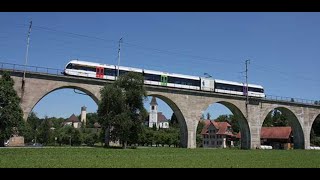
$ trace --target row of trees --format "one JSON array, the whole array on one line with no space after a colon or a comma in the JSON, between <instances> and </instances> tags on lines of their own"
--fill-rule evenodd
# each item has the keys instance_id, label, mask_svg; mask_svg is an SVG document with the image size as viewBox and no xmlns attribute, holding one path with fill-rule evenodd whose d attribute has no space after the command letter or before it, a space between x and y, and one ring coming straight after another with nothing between
<instances>
[{"instance_id":1,"label":"row of trees","mask_svg":"<svg viewBox=\"0 0 320 180\"><path fill-rule=\"evenodd\" d=\"M72 126L68 125L63 125L63 123L66 119L62 118L46 117L43 119L38 118L33 111L28 118L26 125L26 130L24 134L25 142L27 143L31 142L33 143L37 142L46 145L69 145L74 146L85 145L92 146L96 143L100 142L102 144L106 142L104 140L105 136L104 131L100 131L100 129L91 128L90 126L93 126L94 119L90 119L87 124L86 128L82 127L77 129ZM164 145L178 147L180 142L180 134L179 127L174 127L174 125L168 129L164 129L150 128L142 124L141 125L142 131L138 133L138 137L136 141L128 141L128 145L153 146L160 146L158 145L166 146ZM95 117L97 113L91 113L92 116Z\"/></svg>"},{"instance_id":2,"label":"row of trees","mask_svg":"<svg viewBox=\"0 0 320 180\"><path fill-rule=\"evenodd\" d=\"M164 146L166 145L170 147L170 146L179 147L180 145L180 133L179 128L175 128L171 127L168 129L160 129L150 128L146 126L144 126L142 131L138 134L138 138L136 142L130 142L130 144L134 144L142 146L152 146L154 145L158 147L159 145Z\"/></svg>"},{"instance_id":3,"label":"row of trees","mask_svg":"<svg viewBox=\"0 0 320 180\"><path fill-rule=\"evenodd\" d=\"M85 144L91 146L98 142L99 138L99 134L97 130L92 128L83 128L77 129L72 126L68 125L63 126L63 122L67 119L61 118L50 117L50 118L46 117L43 119L38 118L33 111L29 116L27 121L26 126L24 133L25 143L33 143L37 142L46 145L57 145L55 144L64 145L62 144L69 145L78 145Z\"/></svg>"}]
</instances>

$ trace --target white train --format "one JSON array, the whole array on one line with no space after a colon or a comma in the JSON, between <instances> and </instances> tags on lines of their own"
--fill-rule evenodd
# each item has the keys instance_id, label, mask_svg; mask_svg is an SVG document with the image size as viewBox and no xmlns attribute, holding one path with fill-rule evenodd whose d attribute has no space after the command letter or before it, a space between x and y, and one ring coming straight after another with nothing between
<instances>
[{"instance_id":1,"label":"white train","mask_svg":"<svg viewBox=\"0 0 320 180\"><path fill-rule=\"evenodd\" d=\"M186 75L170 73L163 72L129 67L119 66L119 74L121 75L130 71L136 72L142 74L144 78L144 83L146 84L158 86L165 86L177 88L189 89L207 91L212 91L218 93L230 94L239 95L246 95L248 92L248 96L257 97L265 97L264 90L261 85L248 84L248 91L246 90L247 86L243 83L221 80L209 78ZM65 75L80 76L84 77L104 79L111 80L115 80L117 75L118 66L114 65L101 64L97 63L75 60L71 60L66 66L64 72Z\"/></svg>"}]
</instances>

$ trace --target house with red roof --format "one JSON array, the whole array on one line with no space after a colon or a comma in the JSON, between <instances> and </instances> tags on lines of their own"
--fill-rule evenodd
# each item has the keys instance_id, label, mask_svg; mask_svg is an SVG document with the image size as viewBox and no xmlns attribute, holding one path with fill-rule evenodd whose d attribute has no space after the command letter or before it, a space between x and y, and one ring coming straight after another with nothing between
<instances>
[{"instance_id":1,"label":"house with red roof","mask_svg":"<svg viewBox=\"0 0 320 180\"><path fill-rule=\"evenodd\" d=\"M292 129L289 125L288 127L262 127L261 130L260 138L261 142L261 145L268 145L272 146L273 149L291 149L293 145L293 138Z\"/></svg>"},{"instance_id":2,"label":"house with red roof","mask_svg":"<svg viewBox=\"0 0 320 180\"><path fill-rule=\"evenodd\" d=\"M211 120L202 120L205 124L204 128L202 130L201 134L203 138L203 147L223 148L225 148L228 146L233 146L233 142L235 139L236 135L233 134L231 126L228 122L218 122Z\"/></svg>"},{"instance_id":3,"label":"house with red roof","mask_svg":"<svg viewBox=\"0 0 320 180\"><path fill-rule=\"evenodd\" d=\"M293 146L293 134L292 129L290 126L286 126L284 127L263 127L262 126L260 135L261 145L265 145L272 146L272 149L291 149ZM240 131L237 135L237 138L240 139L241 137Z\"/></svg>"}]
</instances>

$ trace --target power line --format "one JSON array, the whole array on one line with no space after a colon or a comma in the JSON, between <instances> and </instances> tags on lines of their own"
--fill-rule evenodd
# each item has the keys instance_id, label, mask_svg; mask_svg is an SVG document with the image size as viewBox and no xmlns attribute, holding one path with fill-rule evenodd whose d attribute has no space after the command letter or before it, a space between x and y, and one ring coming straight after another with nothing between
<instances>
[{"instance_id":1,"label":"power line","mask_svg":"<svg viewBox=\"0 0 320 180\"><path fill-rule=\"evenodd\" d=\"M319 81L319 79L315 79L307 77L301 76L294 74L289 73L277 70L273 68L269 67L262 66L254 64L251 64L256 67L256 70L260 70L259 69L265 72L275 72L281 74L282 76L287 78L288 79L292 79L292 77L300 78L301 79L315 82L318 81Z\"/></svg>"},{"instance_id":2,"label":"power line","mask_svg":"<svg viewBox=\"0 0 320 180\"><path fill-rule=\"evenodd\" d=\"M209 62L213 62L211 61L217 62L230 64L234 64L236 62L231 61L213 58L204 57L193 55L175 52L173 51L165 50L154 48L146 47L141 45L125 42L123 42L123 44L129 47L138 48L142 49L156 52L164 54L180 56L188 57L202 61ZM49 31L62 33L74 36L87 38L94 39L102 41L118 43L117 41L103 38L92 36L85 35L77 33L70 32L58 30L55 29L42 26L34 26L35 29L40 29Z\"/></svg>"},{"instance_id":3,"label":"power line","mask_svg":"<svg viewBox=\"0 0 320 180\"><path fill-rule=\"evenodd\" d=\"M199 60L200 61L213 63L212 62L220 63L229 64L235 65L236 63L232 61L221 59L204 57L195 55L193 55L166 50L154 48L147 47L140 45L126 42L122 44L126 46L145 50L163 54L179 56L188 57L191 59L197 60L197 64ZM35 29L49 31L59 33L63 33L70 36L75 37L81 37L85 38L98 40L108 42L118 43L118 41L92 36L76 33L58 30L52 28L41 26L37 26L35 25L33 26ZM319 81L318 80L290 74L291 78L293 76L301 78L306 80L317 81ZM270 71L281 73L279 74L284 74L288 75L288 73L287 73L270 68L269 69ZM256 68L264 69L268 69L266 66L261 66L254 64L252 65L258 67ZM21 26L28 26L25 24L15 24Z\"/></svg>"},{"instance_id":4,"label":"power line","mask_svg":"<svg viewBox=\"0 0 320 180\"><path fill-rule=\"evenodd\" d=\"M37 29L41 29L49 31L57 32L66 34L74 36L87 38L94 39L102 41L111 42L115 42L116 44L116 41L115 40L111 40L103 38L92 36L80 34L71 32L64 31L58 30L55 29L42 26L33 26Z\"/></svg>"}]
</instances>

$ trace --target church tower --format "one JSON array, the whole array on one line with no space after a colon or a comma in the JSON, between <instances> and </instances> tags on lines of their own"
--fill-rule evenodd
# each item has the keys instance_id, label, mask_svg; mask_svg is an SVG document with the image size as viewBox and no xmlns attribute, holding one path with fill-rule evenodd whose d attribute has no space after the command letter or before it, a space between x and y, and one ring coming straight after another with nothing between
<instances>
[{"instance_id":1,"label":"church tower","mask_svg":"<svg viewBox=\"0 0 320 180\"><path fill-rule=\"evenodd\" d=\"M80 120L84 128L86 125L86 107L84 106L82 107L81 108L81 120Z\"/></svg>"},{"instance_id":2,"label":"church tower","mask_svg":"<svg viewBox=\"0 0 320 180\"><path fill-rule=\"evenodd\" d=\"M157 109L158 103L157 105L156 98L154 97L152 97L152 99L150 103L149 121L149 127L153 127L154 123L156 126L157 128L158 126L157 122L158 120L158 113Z\"/></svg>"}]
</instances>

